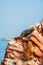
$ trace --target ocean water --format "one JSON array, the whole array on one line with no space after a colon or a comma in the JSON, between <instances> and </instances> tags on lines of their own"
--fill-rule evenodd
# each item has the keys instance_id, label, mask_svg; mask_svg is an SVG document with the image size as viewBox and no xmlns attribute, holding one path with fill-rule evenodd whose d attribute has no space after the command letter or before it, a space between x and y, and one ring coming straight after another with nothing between
<instances>
[{"instance_id":1,"label":"ocean water","mask_svg":"<svg viewBox=\"0 0 43 65\"><path fill-rule=\"evenodd\" d=\"M0 60L1 62L4 58L5 53L6 49L6 47L8 43L7 41L0 41Z\"/></svg>"}]
</instances>

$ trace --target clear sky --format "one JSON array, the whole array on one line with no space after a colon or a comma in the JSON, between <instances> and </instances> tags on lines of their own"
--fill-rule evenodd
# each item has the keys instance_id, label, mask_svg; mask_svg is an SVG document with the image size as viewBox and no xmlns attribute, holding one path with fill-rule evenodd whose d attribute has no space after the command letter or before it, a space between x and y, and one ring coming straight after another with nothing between
<instances>
[{"instance_id":1,"label":"clear sky","mask_svg":"<svg viewBox=\"0 0 43 65\"><path fill-rule=\"evenodd\" d=\"M14 37L20 35L21 32L26 29L31 25L35 24L35 23L40 21L43 17L43 0L0 0L0 38L6 37L6 38L10 37Z\"/></svg>"}]
</instances>

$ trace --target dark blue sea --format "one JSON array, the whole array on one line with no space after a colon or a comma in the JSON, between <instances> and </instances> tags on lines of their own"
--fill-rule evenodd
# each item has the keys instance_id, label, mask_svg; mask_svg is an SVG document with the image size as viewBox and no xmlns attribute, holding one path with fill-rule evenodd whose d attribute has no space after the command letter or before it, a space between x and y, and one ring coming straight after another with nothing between
<instances>
[{"instance_id":1,"label":"dark blue sea","mask_svg":"<svg viewBox=\"0 0 43 65\"><path fill-rule=\"evenodd\" d=\"M7 41L0 41L0 60L1 62L4 58L5 53L6 49L6 47L8 43Z\"/></svg>"}]
</instances>

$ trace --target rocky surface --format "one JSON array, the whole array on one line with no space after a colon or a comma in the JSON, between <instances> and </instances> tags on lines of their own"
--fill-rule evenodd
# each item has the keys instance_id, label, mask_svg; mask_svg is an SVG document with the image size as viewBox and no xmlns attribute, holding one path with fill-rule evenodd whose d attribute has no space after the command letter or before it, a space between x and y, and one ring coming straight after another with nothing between
<instances>
[{"instance_id":1,"label":"rocky surface","mask_svg":"<svg viewBox=\"0 0 43 65\"><path fill-rule=\"evenodd\" d=\"M9 40L6 50L3 62L1 63L0 64L1 65L25 65L23 64L28 65L39 65L43 64L43 57L42 59L43 55L43 20L38 24L37 24L22 32L20 36L18 37L12 38L14 39Z\"/></svg>"}]
</instances>

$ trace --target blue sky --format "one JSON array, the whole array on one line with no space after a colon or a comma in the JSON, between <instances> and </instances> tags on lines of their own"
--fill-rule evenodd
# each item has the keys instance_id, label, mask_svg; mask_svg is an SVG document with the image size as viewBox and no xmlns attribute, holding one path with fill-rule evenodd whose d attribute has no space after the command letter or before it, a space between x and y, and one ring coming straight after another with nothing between
<instances>
[{"instance_id":1,"label":"blue sky","mask_svg":"<svg viewBox=\"0 0 43 65\"><path fill-rule=\"evenodd\" d=\"M20 35L21 32L26 29L31 25L35 24L35 23L40 21L43 17L43 0L0 0L0 38L6 37L6 38L10 37L14 37Z\"/></svg>"}]
</instances>

